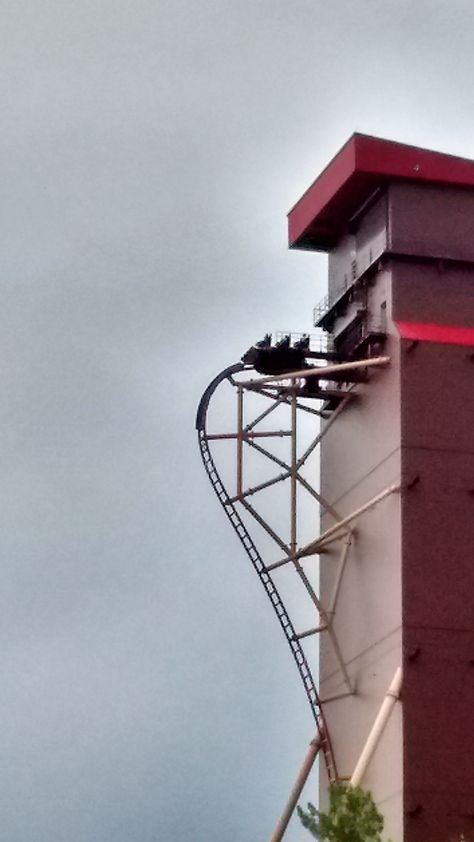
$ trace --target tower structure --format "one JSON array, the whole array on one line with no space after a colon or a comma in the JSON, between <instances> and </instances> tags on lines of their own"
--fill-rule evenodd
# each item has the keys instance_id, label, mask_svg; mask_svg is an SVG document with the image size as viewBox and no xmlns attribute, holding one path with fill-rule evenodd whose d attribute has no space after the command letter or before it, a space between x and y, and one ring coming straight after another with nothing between
<instances>
[{"instance_id":1,"label":"tower structure","mask_svg":"<svg viewBox=\"0 0 474 842\"><path fill-rule=\"evenodd\" d=\"M315 312L315 324L330 333L337 358L356 361L383 353L391 362L357 385L357 395L346 403L321 443L321 493L341 522L352 513L363 510L344 540L352 544L342 579L335 581L336 545L327 542L321 557L320 601L330 607L335 586L338 591L337 611L330 620L349 679L348 687L329 636L320 634L320 697L340 776L351 778L388 686L400 667L404 669L401 702L394 710L363 773L362 785L371 789L386 819L386 833L396 842L449 842L474 839L474 161L354 134L289 213L289 246L329 253L328 295ZM321 516L323 536L335 521L327 507ZM321 775L322 799L327 785L324 768ZM332 388L350 391L352 386L338 382Z\"/></svg>"}]
</instances>

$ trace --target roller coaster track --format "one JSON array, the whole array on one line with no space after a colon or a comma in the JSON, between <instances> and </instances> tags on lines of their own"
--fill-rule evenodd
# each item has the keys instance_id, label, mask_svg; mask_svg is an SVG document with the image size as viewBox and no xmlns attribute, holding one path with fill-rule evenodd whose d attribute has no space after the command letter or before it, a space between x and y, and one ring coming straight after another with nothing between
<instances>
[{"instance_id":1,"label":"roller coaster track","mask_svg":"<svg viewBox=\"0 0 474 842\"><path fill-rule=\"evenodd\" d=\"M197 411L196 426L200 451L204 466L212 486L229 520L252 564L270 600L293 656L315 721L329 780L333 781L337 780L337 771L334 755L317 689L307 659L282 599L270 573L265 564L234 503L224 485L217 469L209 446L207 428L207 413L210 401L217 387L227 379L233 385L232 376L246 368L242 363L238 363L223 370L209 385L203 394Z\"/></svg>"}]
</instances>

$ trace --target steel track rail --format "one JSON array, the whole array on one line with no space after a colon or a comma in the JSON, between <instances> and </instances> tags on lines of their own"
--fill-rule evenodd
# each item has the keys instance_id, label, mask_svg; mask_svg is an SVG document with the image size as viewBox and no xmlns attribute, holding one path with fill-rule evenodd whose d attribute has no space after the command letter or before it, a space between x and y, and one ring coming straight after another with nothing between
<instances>
[{"instance_id":1,"label":"steel track rail","mask_svg":"<svg viewBox=\"0 0 474 842\"><path fill-rule=\"evenodd\" d=\"M209 384L200 401L196 418L196 426L201 457L210 482L231 524L255 569L272 605L290 648L303 684L321 742L321 749L324 759L329 780L333 782L337 780L337 770L334 755L319 696L307 659L278 590L258 550L223 483L214 462L207 438L207 412L212 395L220 384L245 368L243 364L239 363L225 369Z\"/></svg>"}]
</instances>

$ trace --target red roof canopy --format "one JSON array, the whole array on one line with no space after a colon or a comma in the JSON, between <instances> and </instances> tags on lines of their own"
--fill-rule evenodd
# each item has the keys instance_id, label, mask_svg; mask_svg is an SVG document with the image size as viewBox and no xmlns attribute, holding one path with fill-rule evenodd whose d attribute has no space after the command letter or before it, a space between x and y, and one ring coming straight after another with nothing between
<instances>
[{"instance_id":1,"label":"red roof canopy","mask_svg":"<svg viewBox=\"0 0 474 842\"><path fill-rule=\"evenodd\" d=\"M375 190L394 180L439 184L474 188L474 160L467 159L356 133L350 138L288 214L289 244L292 248L328 251L335 245L353 215L368 200Z\"/></svg>"}]
</instances>

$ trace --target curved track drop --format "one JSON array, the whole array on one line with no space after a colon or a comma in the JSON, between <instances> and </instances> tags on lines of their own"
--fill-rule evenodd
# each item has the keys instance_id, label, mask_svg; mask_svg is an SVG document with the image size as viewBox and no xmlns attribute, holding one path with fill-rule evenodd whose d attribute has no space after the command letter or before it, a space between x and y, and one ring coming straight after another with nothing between
<instances>
[{"instance_id":1,"label":"curved track drop","mask_svg":"<svg viewBox=\"0 0 474 842\"><path fill-rule=\"evenodd\" d=\"M329 365L313 367L305 362L303 369L254 378L255 371L250 364L238 363L225 369L209 384L200 401L196 421L200 451L208 477L270 600L293 656L317 727L317 742L324 759L329 781L338 780L337 766L323 711L323 704L355 692L336 633L334 621L340 588L354 535L355 522L389 495L399 490L399 485L389 486L355 511L343 517L313 486L310 480L302 471L324 436L354 396L356 383L367 380L369 369L389 364L388 356L332 364L326 356ZM320 699L301 641L320 633L327 633L335 657L343 691L336 696L324 700ZM319 614L319 624L298 633L272 575L283 569L295 571L310 601L308 607ZM313 556L322 556L334 544L338 545L339 561L331 564L333 580L332 593L328 606L321 604L317 588L301 563ZM235 432L210 432L208 428L209 408L215 404L227 413L230 401L220 404L217 396L221 386L230 387L237 397L237 428ZM216 465L213 449L216 442L230 442L235 449L231 459L236 461L236 489L233 495L229 492ZM313 516L301 518L302 496L314 507L315 501L334 522L322 533L303 543L300 535L313 521ZM246 485L245 457L247 453L264 460L266 465L277 466L281 472L251 486ZM286 525L281 525L282 504L269 509L262 493L273 487L289 487L289 514ZM266 562L247 526L254 523L261 537L263 533L270 548L264 555L278 547L279 558ZM278 439L290 444L290 458L276 454L274 442ZM268 420L284 415L286 429L268 430ZM263 501L260 510L248 501L250 497ZM314 434L315 416L321 423L321 430ZM312 423L303 425L301 419L310 417Z\"/></svg>"},{"instance_id":2,"label":"curved track drop","mask_svg":"<svg viewBox=\"0 0 474 842\"><path fill-rule=\"evenodd\" d=\"M294 658L316 725L329 779L337 780L337 770L330 739L325 726L323 711L314 679L301 643L269 569L265 563L236 507L237 499L229 494L222 481L211 451L210 442L215 438L207 432L208 409L215 392L224 381L228 381L237 390L241 400L243 386L240 386L234 375L252 370L239 363L223 370L209 385L203 394L197 412L196 425L200 450L204 466L212 486L230 522L241 542L271 602ZM244 507L260 521L260 516L246 503ZM269 398L273 403L280 402L281 396L270 394ZM245 433L238 432L234 438L241 441ZM245 502L242 491L240 502ZM284 544L275 537L279 545ZM251 385L248 390L254 390Z\"/></svg>"}]
</instances>

